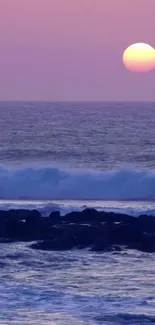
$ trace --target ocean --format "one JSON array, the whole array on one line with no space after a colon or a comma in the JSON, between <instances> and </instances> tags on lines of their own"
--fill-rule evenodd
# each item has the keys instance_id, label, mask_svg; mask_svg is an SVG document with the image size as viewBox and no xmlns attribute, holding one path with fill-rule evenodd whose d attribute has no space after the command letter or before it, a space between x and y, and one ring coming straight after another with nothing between
<instances>
[{"instance_id":1,"label":"ocean","mask_svg":"<svg viewBox=\"0 0 155 325\"><path fill-rule=\"evenodd\" d=\"M75 210L81 210L88 206L100 210L121 212L137 216L142 213L155 215L155 103L141 102L104 102L89 103L5 102L0 102L0 209L19 208L36 208L46 217L51 211L60 210L62 214ZM94 325L155 324L155 291L154 287L155 273L155 254L132 251L127 251L111 253L94 253L86 251L54 252L43 252L30 249L28 244L23 243L9 244L1 244L0 265L1 269L0 280L0 324L33 325L39 323L43 325L86 324Z\"/></svg>"}]
</instances>

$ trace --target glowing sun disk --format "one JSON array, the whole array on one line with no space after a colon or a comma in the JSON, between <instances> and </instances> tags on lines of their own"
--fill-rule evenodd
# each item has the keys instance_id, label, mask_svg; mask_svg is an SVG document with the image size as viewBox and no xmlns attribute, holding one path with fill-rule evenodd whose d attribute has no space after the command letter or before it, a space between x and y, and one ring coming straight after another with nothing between
<instances>
[{"instance_id":1,"label":"glowing sun disk","mask_svg":"<svg viewBox=\"0 0 155 325\"><path fill-rule=\"evenodd\" d=\"M123 62L126 68L131 71L144 72L148 72L154 69L155 67L155 49L148 44L144 43L137 43L130 46L124 51L123 58Z\"/></svg>"}]
</instances>

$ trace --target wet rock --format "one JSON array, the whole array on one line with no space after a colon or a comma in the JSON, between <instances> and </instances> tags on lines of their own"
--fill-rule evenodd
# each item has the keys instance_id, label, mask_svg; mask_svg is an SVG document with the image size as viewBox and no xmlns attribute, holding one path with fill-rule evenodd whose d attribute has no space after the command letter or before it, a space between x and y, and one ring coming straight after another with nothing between
<instances>
[{"instance_id":1,"label":"wet rock","mask_svg":"<svg viewBox=\"0 0 155 325\"><path fill-rule=\"evenodd\" d=\"M135 246L134 244L133 247L135 249L137 249L141 251L151 253L155 252L155 235L149 234L144 234L142 239L140 240L142 241L137 242Z\"/></svg>"},{"instance_id":2,"label":"wet rock","mask_svg":"<svg viewBox=\"0 0 155 325\"><path fill-rule=\"evenodd\" d=\"M142 231L150 233L155 232L155 217L146 215L141 215L137 218L137 222L139 227Z\"/></svg>"},{"instance_id":3,"label":"wet rock","mask_svg":"<svg viewBox=\"0 0 155 325\"><path fill-rule=\"evenodd\" d=\"M112 226L108 228L108 238L110 243L120 245L128 245L131 243L135 243L141 241L143 237L143 232L139 229L131 225L124 224L120 224L116 225L113 224Z\"/></svg>"},{"instance_id":4,"label":"wet rock","mask_svg":"<svg viewBox=\"0 0 155 325\"><path fill-rule=\"evenodd\" d=\"M96 252L118 252L122 251L122 248L120 246L110 245L108 246L94 246L89 250Z\"/></svg>"},{"instance_id":5,"label":"wet rock","mask_svg":"<svg viewBox=\"0 0 155 325\"><path fill-rule=\"evenodd\" d=\"M35 244L32 244L31 247L36 249L48 251L60 251L69 250L73 248L74 246L74 238L68 240L68 238L62 237L64 238L58 237L54 238L56 239L51 240L47 240L41 241Z\"/></svg>"},{"instance_id":6,"label":"wet rock","mask_svg":"<svg viewBox=\"0 0 155 325\"><path fill-rule=\"evenodd\" d=\"M54 224L59 224L61 222L61 218L60 213L59 211L54 211L49 215L49 219L50 217L52 221L53 223Z\"/></svg>"},{"instance_id":7,"label":"wet rock","mask_svg":"<svg viewBox=\"0 0 155 325\"><path fill-rule=\"evenodd\" d=\"M0 211L0 241L4 243L8 241L38 241L38 243L32 245L33 248L47 250L66 250L74 248L82 249L83 248L88 248L94 251L114 251L125 246L128 248L136 249L148 252L155 252L155 218L151 216L142 215L137 218L123 214L100 211L100 212L94 209L86 209L81 212L73 212L69 213L64 216L61 216L59 211L52 212L48 217L42 217L37 210L30 210L21 209L17 210Z\"/></svg>"},{"instance_id":8,"label":"wet rock","mask_svg":"<svg viewBox=\"0 0 155 325\"><path fill-rule=\"evenodd\" d=\"M76 224L85 223L86 220L84 220L81 212L75 211L76 212L71 212L62 217L61 222L68 224L71 223Z\"/></svg>"},{"instance_id":9,"label":"wet rock","mask_svg":"<svg viewBox=\"0 0 155 325\"><path fill-rule=\"evenodd\" d=\"M41 216L40 212L34 209L35 210L19 209L9 209L11 210L3 211L5 210L0 210L0 220L1 218L1 217L12 218L17 219L15 220L30 218L32 219L36 218L34 219L41 217Z\"/></svg>"},{"instance_id":10,"label":"wet rock","mask_svg":"<svg viewBox=\"0 0 155 325\"><path fill-rule=\"evenodd\" d=\"M83 248L90 247L95 239L96 235L97 237L100 232L100 229L95 229L92 227L90 227L82 225L63 225L63 226L56 228L51 239L43 242L38 243L33 245L33 248L40 249L43 247L47 250L49 246L49 250L64 250L74 248Z\"/></svg>"},{"instance_id":11,"label":"wet rock","mask_svg":"<svg viewBox=\"0 0 155 325\"><path fill-rule=\"evenodd\" d=\"M20 210L19 210L0 211L0 237L5 237L15 241L21 240L25 241L29 240L38 239L37 234L37 227L39 223L39 221L41 217L40 213L36 210L26 210L22 209Z\"/></svg>"}]
</instances>

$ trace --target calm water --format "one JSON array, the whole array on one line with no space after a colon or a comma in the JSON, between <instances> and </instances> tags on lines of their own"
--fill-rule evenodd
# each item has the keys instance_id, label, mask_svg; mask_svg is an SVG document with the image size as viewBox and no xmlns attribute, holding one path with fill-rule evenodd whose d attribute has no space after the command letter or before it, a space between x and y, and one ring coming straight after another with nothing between
<instances>
[{"instance_id":1,"label":"calm water","mask_svg":"<svg viewBox=\"0 0 155 325\"><path fill-rule=\"evenodd\" d=\"M155 136L155 103L0 103L0 134L1 138L0 149L0 160L2 164L10 163L11 165L18 162L24 164L36 163L45 164L63 163L74 167L106 169L121 168L127 166L141 168L154 168L155 162L155 144L154 140Z\"/></svg>"},{"instance_id":2,"label":"calm water","mask_svg":"<svg viewBox=\"0 0 155 325\"><path fill-rule=\"evenodd\" d=\"M20 207L37 208L46 216L52 210L60 209L62 213L75 209L91 206L96 208L130 213L136 215L142 212L155 215L155 127L155 103L4 103L0 103L0 208ZM132 251L114 254L97 254L84 251L58 252L37 252L28 248L29 244L21 244L1 244L0 263L1 270L0 277L0 324L31 325L39 324L46 325L63 325L67 323L73 325L119 325L130 324L135 325L155 324L155 291L154 287L155 273L155 255Z\"/></svg>"}]
</instances>

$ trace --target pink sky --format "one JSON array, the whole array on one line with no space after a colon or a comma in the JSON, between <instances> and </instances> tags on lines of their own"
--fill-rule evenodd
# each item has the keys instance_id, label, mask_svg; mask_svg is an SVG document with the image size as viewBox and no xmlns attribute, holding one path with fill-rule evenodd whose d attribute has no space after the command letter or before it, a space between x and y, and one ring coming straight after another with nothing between
<instances>
[{"instance_id":1,"label":"pink sky","mask_svg":"<svg viewBox=\"0 0 155 325\"><path fill-rule=\"evenodd\" d=\"M122 64L122 54L126 47L135 42L146 42L155 47L155 0L0 0L0 100L97 100L155 100L155 70L146 74L129 73Z\"/></svg>"}]
</instances>

